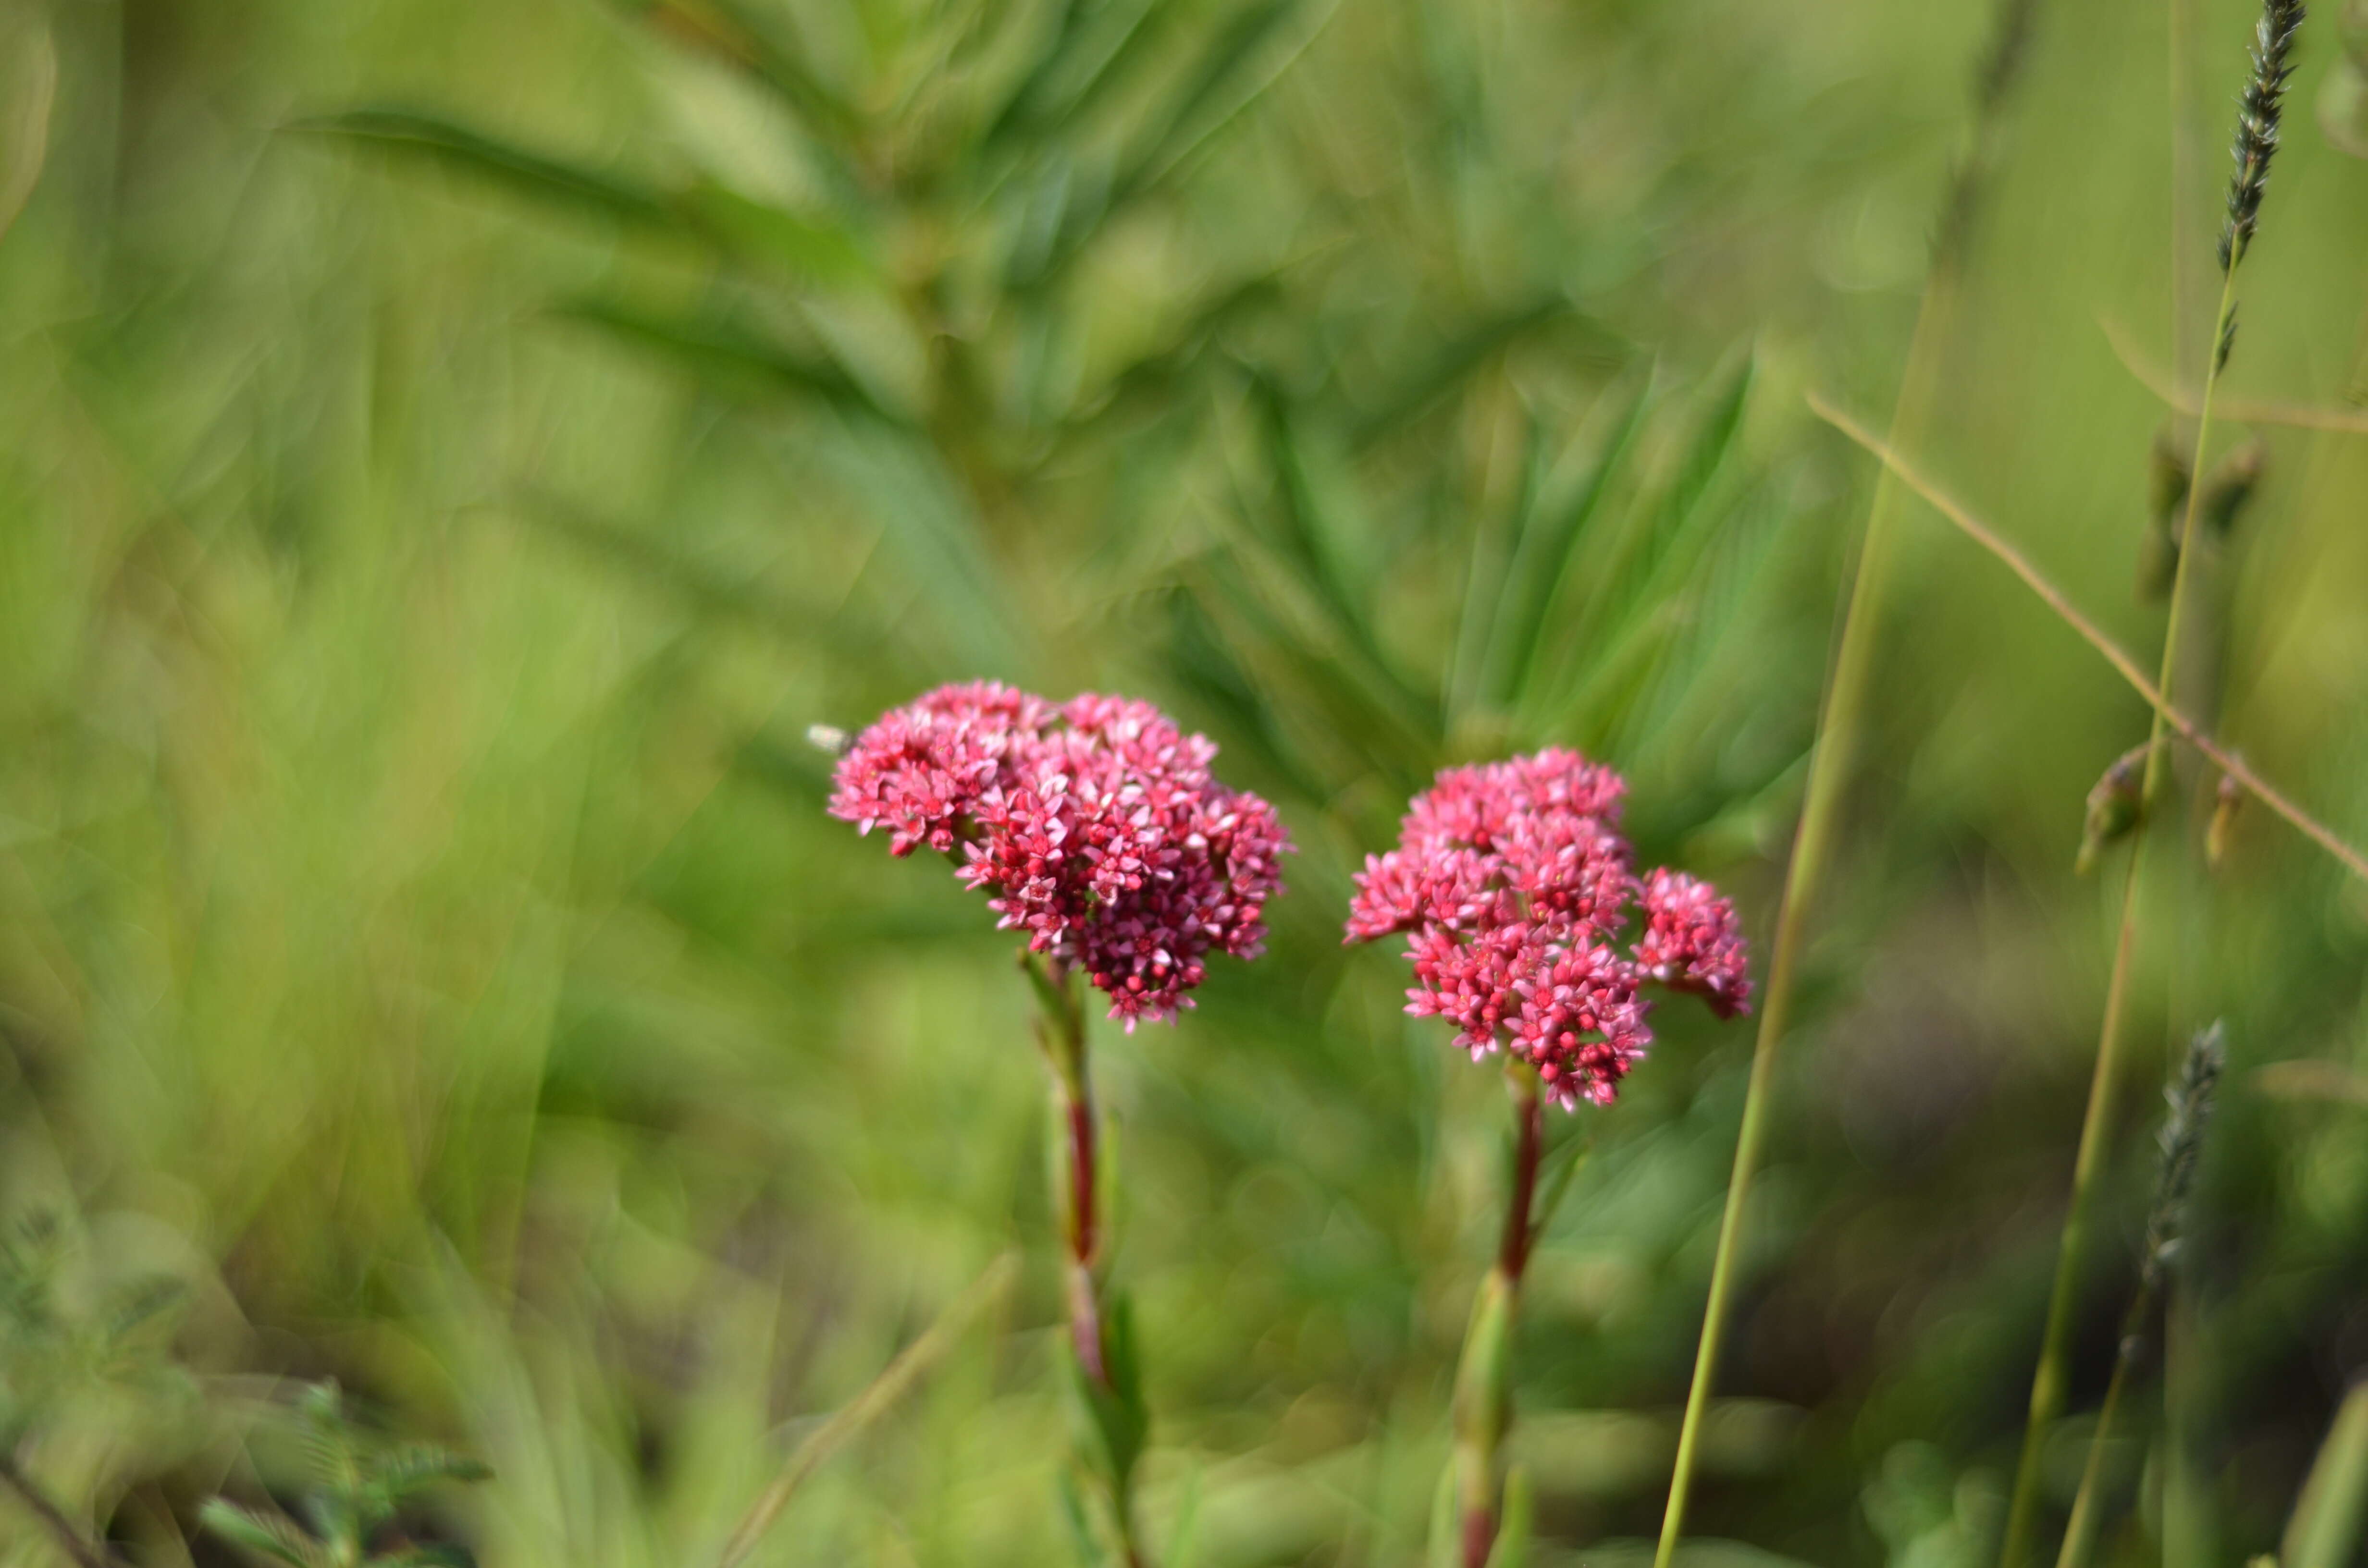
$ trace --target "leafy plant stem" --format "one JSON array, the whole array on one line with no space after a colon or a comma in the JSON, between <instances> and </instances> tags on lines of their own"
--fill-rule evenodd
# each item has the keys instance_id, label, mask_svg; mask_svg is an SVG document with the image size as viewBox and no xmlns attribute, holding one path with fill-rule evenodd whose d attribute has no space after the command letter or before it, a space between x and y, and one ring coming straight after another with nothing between
<instances>
[{"instance_id":1,"label":"leafy plant stem","mask_svg":"<svg viewBox=\"0 0 2368 1568\"><path fill-rule=\"evenodd\" d=\"M1499 1458L1510 1423L1510 1359L1521 1283L1535 1238L1532 1216L1542 1154L1543 1113L1538 1079L1525 1065L1508 1063L1507 1075L1513 1104L1514 1136L1507 1204L1497 1256L1476 1298L1459 1361L1454 1398L1456 1500L1461 1562L1464 1568L1487 1568L1499 1528Z\"/></svg>"},{"instance_id":2,"label":"leafy plant stem","mask_svg":"<svg viewBox=\"0 0 2368 1568\"><path fill-rule=\"evenodd\" d=\"M2099 1496L2104 1459L2130 1369L2136 1360L2141 1334L2154 1302L2156 1289L2150 1280L2135 1295L2123 1322L2116 1360L2090 1440L2080 1482L2057 1559L2057 1568L2085 1568L2094 1551L2099 1521Z\"/></svg>"},{"instance_id":3,"label":"leafy plant stem","mask_svg":"<svg viewBox=\"0 0 2368 1568\"><path fill-rule=\"evenodd\" d=\"M1038 1033L1052 1072L1053 1109L1058 1124L1053 1198L1062 1230L1065 1294L1072 1351L1090 1401L1098 1408L1124 1408L1139 1397L1115 1360L1101 1273L1100 1159L1099 1117L1091 1087L1084 1011L1075 978L1057 959L1040 962L1032 953L1022 960L1042 1006ZM1127 1568L1147 1568L1133 1520L1131 1454L1087 1468L1100 1475L1108 1493L1110 1518Z\"/></svg>"}]
</instances>

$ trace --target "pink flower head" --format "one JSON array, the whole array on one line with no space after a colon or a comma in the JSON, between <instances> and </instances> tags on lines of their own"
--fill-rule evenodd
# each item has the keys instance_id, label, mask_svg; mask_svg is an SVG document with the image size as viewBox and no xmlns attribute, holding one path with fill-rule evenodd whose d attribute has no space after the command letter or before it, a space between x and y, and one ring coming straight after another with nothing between
<instances>
[{"instance_id":1,"label":"pink flower head","mask_svg":"<svg viewBox=\"0 0 2368 1568\"><path fill-rule=\"evenodd\" d=\"M1659 869L1638 880L1632 848L1618 828L1623 780L1570 751L1553 748L1504 762L1448 769L1409 804L1397 849L1368 858L1350 907L1346 938L1352 943L1406 932L1417 978L1406 1011L1448 1019L1475 1058L1506 1046L1534 1065L1550 1096L1568 1108L1585 1100L1605 1105L1652 1040L1640 986L1650 982L1702 995L1722 1017L1748 1010L1747 955L1732 904L1697 879ZM1632 950L1622 951L1619 937L1641 901L1645 927Z\"/></svg>"},{"instance_id":2,"label":"pink flower head","mask_svg":"<svg viewBox=\"0 0 2368 1568\"><path fill-rule=\"evenodd\" d=\"M1111 999L1111 1016L1126 1022L1170 1019L1204 976L1203 958L1212 949L1247 960L1262 951L1264 905L1281 889L1279 859L1291 845L1271 806L1255 795L1227 790L1209 771L1217 748L1202 736L1186 734L1151 705L1088 693L1060 708L998 684L945 687L885 715L858 737L838 764L829 811L864 831L888 826L894 855L923 846L961 857L960 880L985 892L1003 926L1025 931L1030 949L1084 971Z\"/></svg>"}]
</instances>

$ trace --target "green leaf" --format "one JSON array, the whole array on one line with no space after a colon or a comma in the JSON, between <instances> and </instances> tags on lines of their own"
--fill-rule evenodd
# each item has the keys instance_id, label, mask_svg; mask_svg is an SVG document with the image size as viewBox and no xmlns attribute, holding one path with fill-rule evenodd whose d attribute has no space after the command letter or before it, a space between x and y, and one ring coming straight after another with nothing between
<instances>
[{"instance_id":1,"label":"green leaf","mask_svg":"<svg viewBox=\"0 0 2368 1568\"><path fill-rule=\"evenodd\" d=\"M1426 1568L1461 1568L1460 1517L1457 1456L1451 1453L1434 1490L1425 1558Z\"/></svg>"},{"instance_id":2,"label":"green leaf","mask_svg":"<svg viewBox=\"0 0 2368 1568\"><path fill-rule=\"evenodd\" d=\"M546 491L532 490L518 496L514 515L629 573L638 581L674 591L707 614L741 620L792 642L802 642L814 632L819 612L763 592L748 581L726 575L689 554L663 535L605 519L573 501Z\"/></svg>"},{"instance_id":3,"label":"green leaf","mask_svg":"<svg viewBox=\"0 0 2368 1568\"><path fill-rule=\"evenodd\" d=\"M905 427L911 422L876 398L869 389L836 364L795 352L730 320L715 316L684 319L664 317L616 301L579 300L556 308L556 316L595 326L624 341L672 359L707 386L755 394L791 392L817 399L843 411Z\"/></svg>"},{"instance_id":4,"label":"green leaf","mask_svg":"<svg viewBox=\"0 0 2368 1568\"><path fill-rule=\"evenodd\" d=\"M1159 118L1160 130L1145 152L1118 182L1119 190L1132 195L1163 178L1189 152L1251 101L1254 92L1228 108L1214 123L1201 123L1205 109L1218 100L1258 49L1298 9L1300 0L1255 0L1238 10L1205 48L1197 64Z\"/></svg>"},{"instance_id":5,"label":"green leaf","mask_svg":"<svg viewBox=\"0 0 2368 1568\"><path fill-rule=\"evenodd\" d=\"M471 1483L491 1479L492 1470L480 1461L434 1444L409 1444L372 1459L367 1466L367 1487L388 1500L390 1513L429 1486L445 1483Z\"/></svg>"},{"instance_id":6,"label":"green leaf","mask_svg":"<svg viewBox=\"0 0 2368 1568\"><path fill-rule=\"evenodd\" d=\"M1144 24L1162 9L1157 0L1065 0L1058 24L982 135L982 148L995 153L1022 136L1044 145L1060 140L1060 131L1101 103L1113 84L1123 81L1136 62L1152 54L1163 29Z\"/></svg>"},{"instance_id":7,"label":"green leaf","mask_svg":"<svg viewBox=\"0 0 2368 1568\"><path fill-rule=\"evenodd\" d=\"M1143 355L1118 369L1087 400L1087 411L1073 422L1073 429L1087 426L1115 411L1160 396L1174 401L1176 387L1226 326L1259 307L1281 301L1282 267L1258 272L1213 296L1178 327L1164 347Z\"/></svg>"},{"instance_id":8,"label":"green leaf","mask_svg":"<svg viewBox=\"0 0 2368 1568\"><path fill-rule=\"evenodd\" d=\"M1588 335L1612 346L1621 342L1611 331L1580 313L1561 294L1549 294L1474 324L1456 335L1421 369L1385 395L1357 422L1350 434L1351 449L1364 451L1440 401L1512 343L1544 324L1560 320L1577 320L1588 328ZM1617 357L1607 348L1604 358Z\"/></svg>"},{"instance_id":9,"label":"green leaf","mask_svg":"<svg viewBox=\"0 0 2368 1568\"><path fill-rule=\"evenodd\" d=\"M2308 1475L2284 1536L2280 1553L2281 1568L2345 1568L2353 1561L2368 1504L2368 1381L2354 1386L2344 1400Z\"/></svg>"},{"instance_id":10,"label":"green leaf","mask_svg":"<svg viewBox=\"0 0 2368 1568\"><path fill-rule=\"evenodd\" d=\"M1010 280L1018 288L1035 289L1058 277L1115 215L1167 182L1198 149L1251 105L1281 73L1281 65L1252 85L1235 90L1230 104L1224 100L1259 48L1300 7L1300 0L1256 0L1237 12L1209 44L1178 92L1155 119L1158 127L1110 180L1099 200L1066 205L1057 236L1041 256L1016 269Z\"/></svg>"},{"instance_id":11,"label":"green leaf","mask_svg":"<svg viewBox=\"0 0 2368 1568\"><path fill-rule=\"evenodd\" d=\"M328 1559L322 1546L292 1521L280 1515L252 1510L218 1497L209 1499L200 1506L199 1521L202 1528L240 1547L295 1568L327 1568Z\"/></svg>"},{"instance_id":12,"label":"green leaf","mask_svg":"<svg viewBox=\"0 0 2368 1568\"><path fill-rule=\"evenodd\" d=\"M1075 1410L1080 1424L1079 1455L1113 1497L1125 1497L1148 1435L1148 1414L1143 1398L1130 1303L1122 1293L1109 1291L1101 1304L1106 1384L1095 1381L1073 1352L1070 1358Z\"/></svg>"},{"instance_id":13,"label":"green leaf","mask_svg":"<svg viewBox=\"0 0 2368 1568\"><path fill-rule=\"evenodd\" d=\"M1533 1503L1531 1487L1526 1468L1517 1463L1508 1468L1504 1483L1502 1503L1496 1538L1486 1560L1486 1568L1520 1568L1526 1556L1532 1526Z\"/></svg>"},{"instance_id":14,"label":"green leaf","mask_svg":"<svg viewBox=\"0 0 2368 1568\"><path fill-rule=\"evenodd\" d=\"M705 50L754 74L806 122L808 128L827 136L835 150L841 150L860 126L860 117L842 97L830 88L797 49L763 14L738 0L661 0L639 5L626 4L671 37Z\"/></svg>"},{"instance_id":15,"label":"green leaf","mask_svg":"<svg viewBox=\"0 0 2368 1568\"><path fill-rule=\"evenodd\" d=\"M944 458L931 443L876 420L842 418L835 429L814 428L799 431L794 456L803 472L822 471L832 485L882 524L884 537L922 597L928 627L963 667L979 675L1008 675L1018 670L1023 642L1003 576L989 555L970 494L946 468Z\"/></svg>"},{"instance_id":16,"label":"green leaf","mask_svg":"<svg viewBox=\"0 0 2368 1568\"><path fill-rule=\"evenodd\" d=\"M1223 727L1252 754L1262 769L1284 778L1303 797L1320 800L1327 792L1300 761L1271 703L1235 657L1196 592L1180 587L1168 596L1170 638L1168 644L1169 662L1175 676L1201 707L1223 718Z\"/></svg>"},{"instance_id":17,"label":"green leaf","mask_svg":"<svg viewBox=\"0 0 2368 1568\"><path fill-rule=\"evenodd\" d=\"M1520 485L1508 518L1499 526L1481 517L1468 530L1472 540L1463 596L1444 700L1451 728L1488 693L1494 652L1502 620L1502 608L1520 541L1533 513L1544 477L1545 446L1542 424L1532 410L1526 417Z\"/></svg>"},{"instance_id":18,"label":"green leaf","mask_svg":"<svg viewBox=\"0 0 2368 1568\"><path fill-rule=\"evenodd\" d=\"M771 267L789 278L830 289L880 282L878 264L862 241L844 225L804 216L751 198L711 180L690 186L678 199L681 209L689 219L738 256Z\"/></svg>"},{"instance_id":19,"label":"green leaf","mask_svg":"<svg viewBox=\"0 0 2368 1568\"><path fill-rule=\"evenodd\" d=\"M1549 638L1548 615L1575 576L1575 563L1611 485L1623 474L1645 423L1652 389L1649 376L1630 400L1611 437L1569 496L1550 507L1543 500L1527 521L1516 544L1498 623L1504 629L1498 653L1492 649L1491 665L1499 672L1489 688L1497 701L1510 702L1526 695Z\"/></svg>"},{"instance_id":20,"label":"green leaf","mask_svg":"<svg viewBox=\"0 0 2368 1568\"><path fill-rule=\"evenodd\" d=\"M1589 631L1586 657L1572 673L1571 683L1546 700L1553 710L1575 716L1588 725L1581 743L1601 746L1636 707L1662 653L1686 626L1703 583L1697 570L1714 541L1739 515L1733 487L1713 483L1730 472L1752 381L1748 359L1706 415L1667 490L1631 507L1625 528L1612 542L1610 560L1593 574L1599 585L1577 613Z\"/></svg>"},{"instance_id":21,"label":"green leaf","mask_svg":"<svg viewBox=\"0 0 2368 1568\"><path fill-rule=\"evenodd\" d=\"M673 216L663 196L609 175L503 142L458 123L434 115L393 108L372 108L297 122L295 129L334 136L488 178L515 191L634 224L672 227Z\"/></svg>"},{"instance_id":22,"label":"green leaf","mask_svg":"<svg viewBox=\"0 0 2368 1568\"><path fill-rule=\"evenodd\" d=\"M1441 725L1437 703L1416 693L1397 673L1381 649L1369 615L1349 590L1333 542L1338 537L1317 490L1293 409L1273 379L1261 375L1253 383L1276 494L1271 514L1280 525L1281 557L1356 658L1349 661L1383 699L1380 706L1391 708L1425 736L1436 736Z\"/></svg>"},{"instance_id":23,"label":"green leaf","mask_svg":"<svg viewBox=\"0 0 2368 1568\"><path fill-rule=\"evenodd\" d=\"M1113 1554L1104 1543L1100 1532L1095 1528L1089 1509L1074 1470L1064 1469L1058 1478L1062 1518L1067 1528L1077 1560L1084 1568L1114 1568Z\"/></svg>"},{"instance_id":24,"label":"green leaf","mask_svg":"<svg viewBox=\"0 0 2368 1568\"><path fill-rule=\"evenodd\" d=\"M475 1558L464 1548L455 1544L437 1543L407 1546L394 1552L375 1555L369 1560L370 1568L476 1568Z\"/></svg>"},{"instance_id":25,"label":"green leaf","mask_svg":"<svg viewBox=\"0 0 2368 1568\"><path fill-rule=\"evenodd\" d=\"M1637 510L1634 523L1622 541L1618 568L1607 575L1589 608L1608 608L1634 615L1655 601L1647 587L1684 543L1695 539L1709 510L1704 505L1713 482L1724 471L1736 445L1754 379L1752 360L1748 358L1698 428L1671 483L1656 506Z\"/></svg>"}]
</instances>

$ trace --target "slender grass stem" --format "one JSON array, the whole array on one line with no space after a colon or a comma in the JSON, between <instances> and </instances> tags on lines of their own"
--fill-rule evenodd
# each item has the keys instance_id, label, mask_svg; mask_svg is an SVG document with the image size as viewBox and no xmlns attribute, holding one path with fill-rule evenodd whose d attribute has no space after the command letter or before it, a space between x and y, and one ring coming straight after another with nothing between
<instances>
[{"instance_id":1,"label":"slender grass stem","mask_svg":"<svg viewBox=\"0 0 2368 1568\"><path fill-rule=\"evenodd\" d=\"M899 1353L865 1389L805 1437L791 1453L775 1481L760 1495L731 1536L718 1559L718 1568L738 1568L753 1552L803 1483L822 1463L895 1404L951 1347L973 1321L1004 1298L1018 1271L1016 1255L1004 1253L916 1339Z\"/></svg>"},{"instance_id":2,"label":"slender grass stem","mask_svg":"<svg viewBox=\"0 0 2368 1568\"><path fill-rule=\"evenodd\" d=\"M2142 843L2134 843L2125 870L2113 961L2072 1179L2071 1194L2061 1233L2038 1365L2034 1374L2000 1561L2003 1565L2019 1562L2027 1551L2035 1519L2044 1434L2061 1415L2068 1383L2069 1352L2078 1299L2078 1264L2085 1253L2092 1195L2102 1166L2107 1142L2105 1121L2117 1094L2120 1057L2112 1043L2120 1038L2136 929L2134 917L2139 888Z\"/></svg>"},{"instance_id":3,"label":"slender grass stem","mask_svg":"<svg viewBox=\"0 0 2368 1568\"><path fill-rule=\"evenodd\" d=\"M2138 1338L2153 1302L2153 1291L2146 1288L2134 1299L2123 1323L2120 1346L2084 1464L2082 1477L2057 1559L2056 1568L2083 1568L2092 1556L2099 1526L2103 1463L2130 1370L2136 1362Z\"/></svg>"},{"instance_id":4,"label":"slender grass stem","mask_svg":"<svg viewBox=\"0 0 2368 1568\"><path fill-rule=\"evenodd\" d=\"M2216 1023L2194 1035L2175 1082L2166 1093L2169 1109L2158 1140L2160 1163L2146 1229L2138 1284L2122 1321L2113 1369L2085 1462L2083 1474L2057 1559L2057 1568L2085 1568L2093 1555L2104 1506L2102 1482L2104 1460L2130 1373L2138 1363L2155 1308L2171 1277L2177 1251L2187 1226L2186 1207L2201 1159L2218 1085L2226 1062L2223 1026Z\"/></svg>"},{"instance_id":5,"label":"slender grass stem","mask_svg":"<svg viewBox=\"0 0 2368 1568\"><path fill-rule=\"evenodd\" d=\"M1736 1280L1748 1192L1765 1150L1777 1051L1790 1021L1796 967L1808 912L1830 863L1842 790L1858 745L1876 636L1873 608L1887 573L1898 488L1888 467L1877 478L1815 732L1805 791L1780 901L1742 1119L1722 1218L1699 1341L1654 1568L1669 1568L1683 1530L1699 1444ZM1893 437L1920 433L1930 412L1985 181L1998 156L2004 107L2027 59L2037 0L2001 0L1992 46L1977 75L1970 142L1944 197L1930 273L1918 308L1892 419Z\"/></svg>"},{"instance_id":6,"label":"slender grass stem","mask_svg":"<svg viewBox=\"0 0 2368 1568\"><path fill-rule=\"evenodd\" d=\"M2251 795L2362 881L2368 881L2368 854L2345 840L2212 735L2190 715L2169 704L2138 664L2011 544L1889 444L1821 396L1812 392L1806 399L1815 413L1873 455L1952 526L2006 566L2068 628L2097 651L2129 687L2163 718L2163 722Z\"/></svg>"},{"instance_id":7,"label":"slender grass stem","mask_svg":"<svg viewBox=\"0 0 2368 1568\"><path fill-rule=\"evenodd\" d=\"M2177 538L2178 555L2156 688L2162 698L2152 712L2138 817L2132 830L2111 976L2043 1335L1999 1562L2001 1568L2018 1568L2026 1557L2036 1525L2041 1453L2045 1433L2062 1415L2067 1387L2080 1262L2110 1137L2110 1111L2118 1091L2126 1000L2135 949L2146 837L2167 770L2166 714L2175 697L2174 682L2180 634L2192 575L2193 531L2202 484L2191 483ZM2200 408L2192 474L2201 472L2235 300L2235 267L2226 267Z\"/></svg>"},{"instance_id":8,"label":"slender grass stem","mask_svg":"<svg viewBox=\"0 0 2368 1568\"><path fill-rule=\"evenodd\" d=\"M1655 1568L1668 1568L1683 1529L1700 1437L1735 1288L1748 1192L1764 1151L1777 1050L1788 1027L1805 917L1829 865L1842 788L1861 727L1874 641L1874 604L1887 568L1897 488L1887 468L1879 476L1818 718L1803 807L1779 904L1736 1155L1721 1221L1696 1360L1685 1408ZM1936 389L1943 326L1952 289L1941 279L1927 290L1910 345L1907 375L1894 413L1894 434L1921 428Z\"/></svg>"}]
</instances>

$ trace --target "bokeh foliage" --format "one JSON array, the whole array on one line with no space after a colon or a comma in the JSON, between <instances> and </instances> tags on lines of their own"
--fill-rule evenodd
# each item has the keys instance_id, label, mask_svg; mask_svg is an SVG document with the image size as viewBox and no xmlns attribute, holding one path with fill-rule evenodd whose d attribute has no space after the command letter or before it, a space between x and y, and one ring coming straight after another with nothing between
<instances>
[{"instance_id":1,"label":"bokeh foliage","mask_svg":"<svg viewBox=\"0 0 2368 1568\"><path fill-rule=\"evenodd\" d=\"M1626 770L1641 852L1717 878L1765 922L1866 466L1800 411L1804 385L1888 399L1988 7L1326 0L666 0L656 5L7 0L0 24L0 1199L82 1216L102 1276L168 1272L191 1291L177 1339L213 1416L25 1433L17 1457L144 1561L185 1562L199 1498L257 1494L236 1458L256 1373L324 1377L493 1466L495 1482L438 1500L437 1527L494 1563L670 1564L712 1555L794 1441L1013 1243L1030 1249L1015 1301L797 1496L758 1562L1026 1564L1059 1561L1055 1296L1024 987L970 897L821 816L824 764L801 736L967 676L1140 691L1214 735L1229 778L1276 799L1302 843L1267 961L1219 967L1181 1027L1101 1040L1154 1429L1146 1506L1174 1562L1403 1563L1420 1551L1454 1350L1495 1211L1497 1085L1397 1014L1398 960L1337 946L1348 875L1440 763L1558 740ZM1689 1557L1977 1562L2017 1428L2105 968L2109 909L2069 869L2086 790L2145 716L2081 646L1952 537L1910 526L1846 864L1820 922L1754 1264ZM2136 1421L2124 1482L2165 1496L2181 1563L2271 1549L2347 1381L2368 1359L2367 899L2259 812L2145 961L2142 1038L2225 1014L2234 1058L2173 1336L2182 1447ZM2222 120L2247 10L2198 0L2171 109L2162 6L2045 6L1961 306L1930 462L2135 648L2161 619L2132 596L2159 403L2114 358L2101 318L2168 367L2192 361ZM1595 1148L1531 1272L1517 1446L1535 1486L1539 1562L1651 1530L1691 1355L1748 1045L1679 1011L1617 1110L1565 1126ZM2217 562L2207 666L2223 732L2356 841L2368 835L2368 552L2360 438L2268 428L2265 482ZM2365 388L2362 167L2296 120L2248 276L2237 394L2336 407ZM2146 1140L2129 1135L2083 1358L2100 1382L2144 1212ZM2126 1124L2152 1117L2151 1050ZM2339 52L2306 41L2305 95Z\"/></svg>"}]
</instances>

